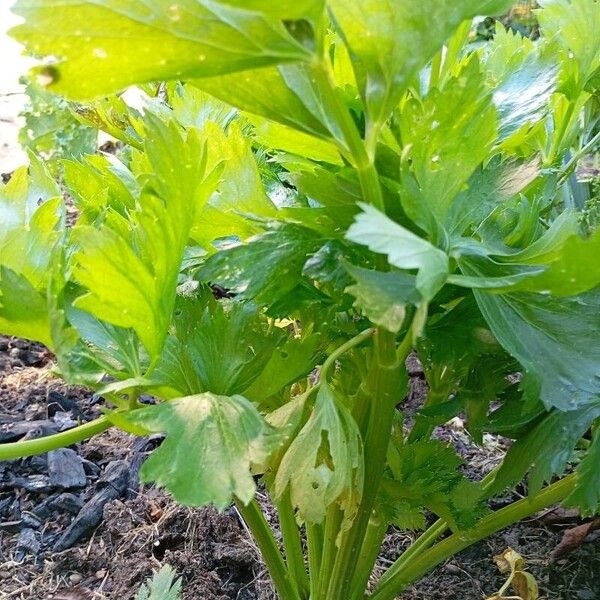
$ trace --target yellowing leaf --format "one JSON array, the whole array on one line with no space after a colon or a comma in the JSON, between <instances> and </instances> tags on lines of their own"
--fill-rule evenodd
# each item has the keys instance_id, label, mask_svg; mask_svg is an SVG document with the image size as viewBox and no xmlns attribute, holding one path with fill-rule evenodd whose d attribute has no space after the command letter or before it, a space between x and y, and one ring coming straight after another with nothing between
<instances>
[{"instance_id":1,"label":"yellowing leaf","mask_svg":"<svg viewBox=\"0 0 600 600\"><path fill-rule=\"evenodd\" d=\"M348 514L352 514L360 500L363 472L362 446L357 426L349 412L336 398L328 385L322 384L311 416L308 421L286 451L276 475L275 486L276 497L281 497L289 487L292 502L298 509L302 517L311 523L320 523L324 519L327 508L335 502L348 510Z\"/></svg>"},{"instance_id":2,"label":"yellowing leaf","mask_svg":"<svg viewBox=\"0 0 600 600\"><path fill-rule=\"evenodd\" d=\"M279 439L250 402L241 396L219 396L209 392L170 401L131 413L126 417L130 422L149 431L168 434L165 440L143 465L141 474L144 481L154 481L157 485L167 488L178 502L192 506L201 506L212 504L223 511L236 497L246 505L253 499L256 487L251 470L252 465L264 461L274 448Z\"/></svg>"}]
</instances>

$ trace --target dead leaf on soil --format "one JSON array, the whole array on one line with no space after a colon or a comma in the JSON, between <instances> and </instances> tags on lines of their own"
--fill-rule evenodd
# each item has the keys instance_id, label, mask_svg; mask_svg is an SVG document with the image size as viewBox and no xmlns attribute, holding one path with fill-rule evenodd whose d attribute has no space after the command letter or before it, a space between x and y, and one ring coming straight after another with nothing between
<instances>
[{"instance_id":1,"label":"dead leaf on soil","mask_svg":"<svg viewBox=\"0 0 600 600\"><path fill-rule=\"evenodd\" d=\"M560 542L553 550L550 557L550 561L552 562L563 556L568 554L580 547L591 532L600 528L600 517L593 520L565 531Z\"/></svg>"},{"instance_id":2,"label":"dead leaf on soil","mask_svg":"<svg viewBox=\"0 0 600 600\"><path fill-rule=\"evenodd\" d=\"M525 561L522 556L511 548L507 548L502 554L492 557L501 573L508 576L507 580L499 591L485 600L538 600L539 596L539 591L537 583L533 575L525 571ZM506 593L510 586L517 595L506 595Z\"/></svg>"}]
</instances>

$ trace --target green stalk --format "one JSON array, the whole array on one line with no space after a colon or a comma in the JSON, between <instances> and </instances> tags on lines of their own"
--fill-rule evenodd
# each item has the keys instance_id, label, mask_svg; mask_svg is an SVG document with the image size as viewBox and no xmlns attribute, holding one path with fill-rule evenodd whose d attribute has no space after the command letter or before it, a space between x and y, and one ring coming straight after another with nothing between
<instances>
[{"instance_id":1,"label":"green stalk","mask_svg":"<svg viewBox=\"0 0 600 600\"><path fill-rule=\"evenodd\" d=\"M321 560L323 552L323 533L321 525L310 524L306 524L306 534L308 551L309 567L310 596L311 600L318 598L318 584L320 576L325 576L321 570Z\"/></svg>"},{"instance_id":2,"label":"green stalk","mask_svg":"<svg viewBox=\"0 0 600 600\"><path fill-rule=\"evenodd\" d=\"M320 380L324 381L328 373L334 366L336 361L344 354L350 350L361 344L375 334L377 330L373 328L364 330L334 350L328 357L323 364L320 374Z\"/></svg>"},{"instance_id":3,"label":"green stalk","mask_svg":"<svg viewBox=\"0 0 600 600\"><path fill-rule=\"evenodd\" d=\"M379 328L376 343L373 372L369 378L371 385L371 412L364 447L365 473L363 495L357 514L350 530L343 535L331 578L327 600L347 600L350 596L350 590L355 569L375 503L385 465L387 451L391 434L395 407L398 400L396 394L401 385L400 376L403 361L396 354L395 337L389 332ZM410 329L408 335L413 335Z\"/></svg>"},{"instance_id":4,"label":"green stalk","mask_svg":"<svg viewBox=\"0 0 600 600\"><path fill-rule=\"evenodd\" d=\"M362 600L364 596L364 592L368 585L369 579L379 554L383 540L388 529L386 520L374 515L370 520L356 567L354 576L351 585L351 591L352 595L350 600Z\"/></svg>"},{"instance_id":5,"label":"green stalk","mask_svg":"<svg viewBox=\"0 0 600 600\"><path fill-rule=\"evenodd\" d=\"M310 600L328 600L327 592L329 583L329 574L335 563L337 552L336 540L339 534L344 515L342 511L335 503L328 508L325 520L322 555L318 580L317 591L316 597Z\"/></svg>"},{"instance_id":6,"label":"green stalk","mask_svg":"<svg viewBox=\"0 0 600 600\"><path fill-rule=\"evenodd\" d=\"M63 432L36 439L3 444L0 445L0 461L10 460L42 454L55 449L62 448L77 443L101 433L113 426L113 425L107 417L103 416L97 419Z\"/></svg>"},{"instance_id":7,"label":"green stalk","mask_svg":"<svg viewBox=\"0 0 600 600\"><path fill-rule=\"evenodd\" d=\"M246 507L241 501L236 503L237 508L251 532L269 572L280 600L302 600L292 581L290 573L287 569L280 551L269 525L257 501L253 499Z\"/></svg>"},{"instance_id":8,"label":"green stalk","mask_svg":"<svg viewBox=\"0 0 600 600\"><path fill-rule=\"evenodd\" d=\"M277 507L285 552L287 567L292 578L295 586L301 598L307 598L309 593L309 581L305 566L302 541L288 490L277 504Z\"/></svg>"},{"instance_id":9,"label":"green stalk","mask_svg":"<svg viewBox=\"0 0 600 600\"><path fill-rule=\"evenodd\" d=\"M410 563L410 569L404 569L381 581L374 594L370 596L370 600L393 600L412 583L422 577L438 565L473 544L494 534L502 529L534 514L565 499L573 490L577 476L573 474L547 487L534 497L520 500L482 519L478 526L469 531L456 533L443 540L423 553Z\"/></svg>"},{"instance_id":10,"label":"green stalk","mask_svg":"<svg viewBox=\"0 0 600 600\"><path fill-rule=\"evenodd\" d=\"M600 141L600 131L593 138L575 153L563 169L558 181L558 185L563 184L575 170L581 157L584 156L592 150Z\"/></svg>"}]
</instances>

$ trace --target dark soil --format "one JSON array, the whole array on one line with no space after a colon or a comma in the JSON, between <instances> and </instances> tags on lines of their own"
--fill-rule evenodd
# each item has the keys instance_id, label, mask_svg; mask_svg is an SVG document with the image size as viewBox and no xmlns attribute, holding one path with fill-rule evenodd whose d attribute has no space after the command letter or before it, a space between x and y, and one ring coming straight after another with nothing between
<instances>
[{"instance_id":1,"label":"dark soil","mask_svg":"<svg viewBox=\"0 0 600 600\"><path fill-rule=\"evenodd\" d=\"M211 509L190 509L174 504L164 492L138 484L138 470L146 455L160 442L160 438L138 439L118 431L111 431L77 446L69 458L80 462L86 477L69 489L59 487L51 475L47 456L0 464L0 599L45 600L132 599L141 583L163 564L171 564L184 581L184 600L276 600L259 555L234 508L220 515ZM545 515L517 525L461 553L403 595L402 600L480 600L494 593L504 582L491 559L509 546L522 554L539 583L542 600L600 600L600 545L598 531L589 535L585 543L571 553L551 563L548 559L565 531L578 523L576 516L561 512L557 520ZM82 389L66 386L52 374L52 357L42 346L0 336L0 440L17 434L32 437L96 417L102 400ZM437 430L436 435L456 447L468 462L467 474L474 478L481 478L500 461L506 446L503 439L488 437L483 449L472 444L459 418ZM375 577L379 575L416 536L392 530L385 541ZM417 363L411 365L413 387L404 407L409 414L421 403L426 388ZM25 433L15 428L36 424Z\"/></svg>"}]
</instances>

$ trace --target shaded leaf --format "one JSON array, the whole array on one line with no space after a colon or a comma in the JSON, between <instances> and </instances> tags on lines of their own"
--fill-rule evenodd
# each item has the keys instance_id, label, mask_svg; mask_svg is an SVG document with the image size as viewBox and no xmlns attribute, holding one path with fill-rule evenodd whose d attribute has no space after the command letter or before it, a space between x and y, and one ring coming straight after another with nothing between
<instances>
[{"instance_id":1,"label":"shaded leaf","mask_svg":"<svg viewBox=\"0 0 600 600\"><path fill-rule=\"evenodd\" d=\"M360 268L346 263L345 267L356 283L346 288L346 293L350 294L356 298L354 306L360 310L375 324L395 333L400 331L405 318L407 304L418 305L421 299L416 287L416 278L412 275L400 272L382 272Z\"/></svg>"},{"instance_id":2,"label":"shaded leaf","mask_svg":"<svg viewBox=\"0 0 600 600\"><path fill-rule=\"evenodd\" d=\"M591 516L600 512L600 470L598 466L600 463L600 428L597 428L589 448L577 468L577 482L574 490L567 499L565 503L568 506L578 507L584 516Z\"/></svg>"}]
</instances>

